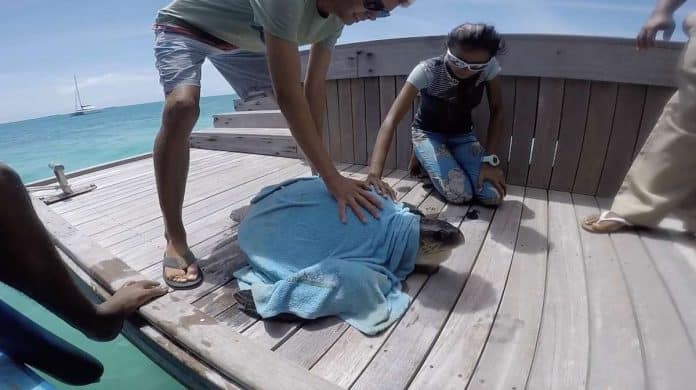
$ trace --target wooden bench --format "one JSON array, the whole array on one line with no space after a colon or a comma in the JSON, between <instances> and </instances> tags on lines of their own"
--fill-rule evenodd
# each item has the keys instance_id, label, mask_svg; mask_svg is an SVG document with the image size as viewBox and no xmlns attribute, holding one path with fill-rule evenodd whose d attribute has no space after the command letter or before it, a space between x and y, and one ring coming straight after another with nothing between
<instances>
[{"instance_id":1,"label":"wooden bench","mask_svg":"<svg viewBox=\"0 0 696 390\"><path fill-rule=\"evenodd\" d=\"M510 184L592 195L611 196L615 194L633 159L642 146L667 100L674 91L674 70L681 46L677 43L662 44L647 52L636 52L633 41L624 39L525 35L506 35L508 51L499 57L503 70L502 75L505 116L504 148L500 156ZM324 144L336 162L368 164L380 125L409 73L420 60L441 54L445 37L421 37L359 43L337 46L328 76L326 109L322 129ZM386 162L386 168L407 169L411 151L410 123L417 103L399 125ZM220 115L221 126L270 127L268 121L281 127L282 119L266 110ZM486 96L474 113L475 131L481 142L485 143L489 116ZM275 108L264 101L263 109ZM253 103L248 103L244 109L253 109Z\"/></svg>"}]
</instances>

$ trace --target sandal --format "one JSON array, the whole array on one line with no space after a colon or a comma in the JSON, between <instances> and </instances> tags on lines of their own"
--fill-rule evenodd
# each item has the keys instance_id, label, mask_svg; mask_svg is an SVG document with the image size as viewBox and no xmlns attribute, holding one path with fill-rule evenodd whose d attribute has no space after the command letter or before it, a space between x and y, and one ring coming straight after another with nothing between
<instances>
[{"instance_id":1,"label":"sandal","mask_svg":"<svg viewBox=\"0 0 696 390\"><path fill-rule=\"evenodd\" d=\"M174 289L191 289L200 285L203 280L203 274L199 267L198 277L194 280L182 282L172 280L166 277L166 268L171 268L180 269L185 271L190 265L196 263L197 260L192 252L189 249L183 256L183 258L173 257L164 255L162 262L162 273L165 283L170 287Z\"/></svg>"},{"instance_id":2,"label":"sandal","mask_svg":"<svg viewBox=\"0 0 696 390\"><path fill-rule=\"evenodd\" d=\"M590 215L583 220L581 225L583 229L590 232L604 234L616 232L625 228L634 226L624 218L617 216L610 216L611 211L606 211L598 215Z\"/></svg>"}]
</instances>

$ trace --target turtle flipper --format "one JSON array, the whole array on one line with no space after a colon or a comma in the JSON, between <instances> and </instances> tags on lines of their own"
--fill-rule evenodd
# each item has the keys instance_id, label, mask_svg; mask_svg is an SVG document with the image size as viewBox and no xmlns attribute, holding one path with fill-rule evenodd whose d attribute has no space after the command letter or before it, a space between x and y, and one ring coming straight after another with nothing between
<instances>
[{"instance_id":1,"label":"turtle flipper","mask_svg":"<svg viewBox=\"0 0 696 390\"><path fill-rule=\"evenodd\" d=\"M258 313L252 295L251 290L242 290L235 293L234 296L235 299L238 303L239 310L252 317L257 319L261 319L261 317Z\"/></svg>"},{"instance_id":2,"label":"turtle flipper","mask_svg":"<svg viewBox=\"0 0 696 390\"><path fill-rule=\"evenodd\" d=\"M230 215L230 218L234 221L240 224L248 212L250 206L248 205L247 205L234 210L233 209Z\"/></svg>"},{"instance_id":3,"label":"turtle flipper","mask_svg":"<svg viewBox=\"0 0 696 390\"><path fill-rule=\"evenodd\" d=\"M408 209L412 213L422 217L425 217L425 214L421 211L419 210L417 206L411 204L406 202L402 202L403 206Z\"/></svg>"},{"instance_id":4,"label":"turtle flipper","mask_svg":"<svg viewBox=\"0 0 696 390\"><path fill-rule=\"evenodd\" d=\"M237 292L234 295L235 300L237 301L239 305L254 309L255 311L255 304L253 300L253 296L251 292L251 290L241 290Z\"/></svg>"},{"instance_id":5,"label":"turtle flipper","mask_svg":"<svg viewBox=\"0 0 696 390\"><path fill-rule=\"evenodd\" d=\"M431 275L438 272L439 270L439 266L437 265L432 265L416 264L414 267L413 273L418 273L422 274Z\"/></svg>"},{"instance_id":6,"label":"turtle flipper","mask_svg":"<svg viewBox=\"0 0 696 390\"><path fill-rule=\"evenodd\" d=\"M237 301L239 306L239 310L252 317L258 319L263 319L258 312L256 308L251 290L242 290L235 293L234 297ZM273 320L284 322L289 322L302 321L302 318L290 313L281 313L277 315L266 319Z\"/></svg>"}]
</instances>

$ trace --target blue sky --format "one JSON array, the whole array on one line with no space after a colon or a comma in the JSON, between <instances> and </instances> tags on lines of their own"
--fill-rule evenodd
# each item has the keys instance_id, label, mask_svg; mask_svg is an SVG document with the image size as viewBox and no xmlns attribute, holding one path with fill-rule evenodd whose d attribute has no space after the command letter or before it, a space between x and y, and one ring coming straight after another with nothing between
<instances>
[{"instance_id":1,"label":"blue sky","mask_svg":"<svg viewBox=\"0 0 696 390\"><path fill-rule=\"evenodd\" d=\"M22 0L0 2L0 14L4 16L0 28L0 47L2 54L0 65L0 123L71 111L73 104L72 76L77 73L84 102L101 106L125 105L162 100L152 53L153 35L150 27L158 9L167 4L167 0L70 1ZM391 18L347 27L339 43L398 37L445 34L454 25L467 21L494 23L502 33L536 33L633 37L653 7L653 0L418 0L410 8L396 10ZM205 64L203 76L203 96L231 93L231 89L210 65ZM679 19L696 8L696 0L691 0L677 13ZM679 30L673 40L685 40L684 34Z\"/></svg>"}]
</instances>

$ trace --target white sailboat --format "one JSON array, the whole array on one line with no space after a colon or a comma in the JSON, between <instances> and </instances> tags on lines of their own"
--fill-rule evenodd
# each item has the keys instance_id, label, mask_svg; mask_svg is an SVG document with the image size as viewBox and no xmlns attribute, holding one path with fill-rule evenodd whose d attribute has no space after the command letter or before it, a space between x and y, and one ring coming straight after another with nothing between
<instances>
[{"instance_id":1,"label":"white sailboat","mask_svg":"<svg viewBox=\"0 0 696 390\"><path fill-rule=\"evenodd\" d=\"M75 92L75 101L74 112L69 115L76 116L83 115L100 112L101 110L96 107L92 105L86 105L82 104L77 82L75 74L74 76Z\"/></svg>"}]
</instances>

